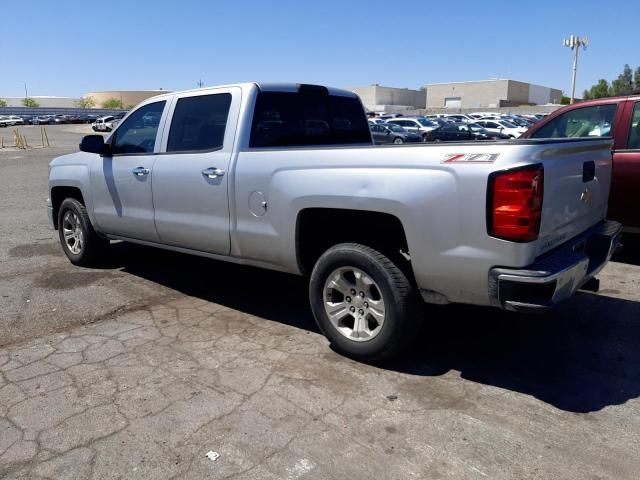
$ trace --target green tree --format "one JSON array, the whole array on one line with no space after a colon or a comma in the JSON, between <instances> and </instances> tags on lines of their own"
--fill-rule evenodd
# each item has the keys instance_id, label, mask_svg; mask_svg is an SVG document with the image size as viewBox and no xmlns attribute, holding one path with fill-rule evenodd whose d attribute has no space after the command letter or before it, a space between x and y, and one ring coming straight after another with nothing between
<instances>
[{"instance_id":1,"label":"green tree","mask_svg":"<svg viewBox=\"0 0 640 480\"><path fill-rule=\"evenodd\" d=\"M123 104L121 100L119 99L114 98L110 98L102 102L101 107L107 109L123 109Z\"/></svg>"},{"instance_id":2,"label":"green tree","mask_svg":"<svg viewBox=\"0 0 640 480\"><path fill-rule=\"evenodd\" d=\"M635 71L634 76L634 90L640 90L640 66L638 66Z\"/></svg>"},{"instance_id":3,"label":"green tree","mask_svg":"<svg viewBox=\"0 0 640 480\"><path fill-rule=\"evenodd\" d=\"M126 106L125 109L130 110L134 108L135 106L134 104L130 104Z\"/></svg>"},{"instance_id":4,"label":"green tree","mask_svg":"<svg viewBox=\"0 0 640 480\"><path fill-rule=\"evenodd\" d=\"M28 98L24 98L22 101L23 106L32 108L36 108L39 107L39 104L35 99L27 97Z\"/></svg>"},{"instance_id":5,"label":"green tree","mask_svg":"<svg viewBox=\"0 0 640 480\"><path fill-rule=\"evenodd\" d=\"M7 106L8 102L5 99L1 98L0 99L0 108L8 107Z\"/></svg>"},{"instance_id":6,"label":"green tree","mask_svg":"<svg viewBox=\"0 0 640 480\"><path fill-rule=\"evenodd\" d=\"M562 105L566 105L570 104L570 97L562 95L560 103ZM586 94L586 91L585 92Z\"/></svg>"},{"instance_id":7,"label":"green tree","mask_svg":"<svg viewBox=\"0 0 640 480\"><path fill-rule=\"evenodd\" d=\"M91 108L95 107L95 101L92 96L88 96L86 97L82 97L78 99L75 103L80 108Z\"/></svg>"},{"instance_id":8,"label":"green tree","mask_svg":"<svg viewBox=\"0 0 640 480\"><path fill-rule=\"evenodd\" d=\"M591 98L590 91L588 90L584 90L583 93L582 99L585 100L590 100Z\"/></svg>"},{"instance_id":9,"label":"green tree","mask_svg":"<svg viewBox=\"0 0 640 480\"><path fill-rule=\"evenodd\" d=\"M612 81L611 88L611 95L614 96L623 95L627 95L631 93L633 89L633 73L629 65L625 64L623 71L616 80Z\"/></svg>"},{"instance_id":10,"label":"green tree","mask_svg":"<svg viewBox=\"0 0 640 480\"><path fill-rule=\"evenodd\" d=\"M611 89L608 82L604 79L600 79L597 84L592 86L588 93L587 97L584 99L594 99L607 97L611 95Z\"/></svg>"}]
</instances>

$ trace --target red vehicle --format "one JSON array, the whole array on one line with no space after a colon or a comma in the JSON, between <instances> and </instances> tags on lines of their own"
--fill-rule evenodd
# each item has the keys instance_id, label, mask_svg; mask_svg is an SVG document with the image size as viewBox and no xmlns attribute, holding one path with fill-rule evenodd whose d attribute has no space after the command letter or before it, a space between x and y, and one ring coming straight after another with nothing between
<instances>
[{"instance_id":1,"label":"red vehicle","mask_svg":"<svg viewBox=\"0 0 640 480\"><path fill-rule=\"evenodd\" d=\"M544 118L523 134L521 138L551 138L609 136L613 138L613 174L609 202L609 218L621 222L627 232L640 233L640 149L640 94L629 96L604 98L580 102L560 109Z\"/></svg>"}]
</instances>

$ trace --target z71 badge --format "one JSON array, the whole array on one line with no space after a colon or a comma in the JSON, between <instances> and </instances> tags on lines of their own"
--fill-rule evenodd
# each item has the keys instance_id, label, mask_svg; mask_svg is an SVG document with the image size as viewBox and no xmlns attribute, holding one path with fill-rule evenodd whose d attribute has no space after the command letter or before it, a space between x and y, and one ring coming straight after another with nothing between
<instances>
[{"instance_id":1,"label":"z71 badge","mask_svg":"<svg viewBox=\"0 0 640 480\"><path fill-rule=\"evenodd\" d=\"M445 154L444 160L440 163L494 163L498 158L500 154L498 153L470 153L466 154Z\"/></svg>"}]
</instances>

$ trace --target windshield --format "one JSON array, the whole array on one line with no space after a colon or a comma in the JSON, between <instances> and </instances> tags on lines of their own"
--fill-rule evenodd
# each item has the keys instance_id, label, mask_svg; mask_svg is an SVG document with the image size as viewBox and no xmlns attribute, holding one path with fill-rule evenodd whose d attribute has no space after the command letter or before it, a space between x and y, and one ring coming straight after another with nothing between
<instances>
[{"instance_id":1,"label":"windshield","mask_svg":"<svg viewBox=\"0 0 640 480\"><path fill-rule=\"evenodd\" d=\"M501 125L506 128L518 128L517 126L507 121L503 121L497 122Z\"/></svg>"},{"instance_id":2,"label":"windshield","mask_svg":"<svg viewBox=\"0 0 640 480\"><path fill-rule=\"evenodd\" d=\"M404 128L403 128L400 126L392 123L388 123L384 125L386 127L392 131L394 132L398 132L400 133L405 132Z\"/></svg>"}]
</instances>

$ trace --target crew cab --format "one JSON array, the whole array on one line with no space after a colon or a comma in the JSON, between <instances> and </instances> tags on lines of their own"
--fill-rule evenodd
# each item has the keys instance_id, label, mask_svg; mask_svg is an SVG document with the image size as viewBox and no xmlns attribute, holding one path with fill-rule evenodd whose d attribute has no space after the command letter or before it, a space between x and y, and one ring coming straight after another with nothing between
<instances>
[{"instance_id":1,"label":"crew cab","mask_svg":"<svg viewBox=\"0 0 640 480\"><path fill-rule=\"evenodd\" d=\"M301 275L309 275L309 303L319 327L338 351L358 359L380 359L400 352L410 339L423 303L463 303L537 312L552 307L588 283L602 269L618 245L620 224L605 220L611 172L610 140L575 139L374 146L361 100L351 92L314 85L246 83L156 96L141 103L120 122L110 136L90 135L83 137L79 152L59 157L50 162L48 215L59 236L64 253L74 265L98 265L114 239Z\"/></svg>"},{"instance_id":2,"label":"crew cab","mask_svg":"<svg viewBox=\"0 0 640 480\"><path fill-rule=\"evenodd\" d=\"M640 186L640 95L633 95L598 99L579 102L562 108L545 117L533 126L524 134L522 138L580 138L611 137L613 144L613 173L609 203L609 218L621 222L627 232L640 234L640 210L637 206L636 194Z\"/></svg>"}]
</instances>

